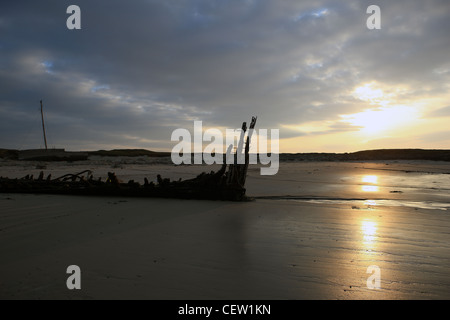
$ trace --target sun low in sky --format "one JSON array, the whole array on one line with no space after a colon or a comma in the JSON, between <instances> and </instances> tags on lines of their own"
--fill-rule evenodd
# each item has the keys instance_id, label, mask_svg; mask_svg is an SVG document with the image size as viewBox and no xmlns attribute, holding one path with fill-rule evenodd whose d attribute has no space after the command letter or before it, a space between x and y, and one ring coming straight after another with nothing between
<instances>
[{"instance_id":1,"label":"sun low in sky","mask_svg":"<svg viewBox=\"0 0 450 320\"><path fill-rule=\"evenodd\" d=\"M344 120L353 125L362 129L358 130L362 137L370 138L375 136L386 135L392 132L401 132L402 128L406 128L416 124L420 116L420 107L414 104L408 106L397 104L397 98L395 94L387 94L373 83L361 86L356 88L353 93L356 98L369 103L370 107L364 111L353 114L341 116Z\"/></svg>"},{"instance_id":2,"label":"sun low in sky","mask_svg":"<svg viewBox=\"0 0 450 320\"><path fill-rule=\"evenodd\" d=\"M354 113L338 114L336 118L323 121L316 121L298 125L286 125L286 129L295 130L304 134L301 140L304 147L311 151L319 145L325 145L327 150L341 150L344 143L351 145L347 150L352 151L382 148L448 148L447 143L450 132L446 128L448 121L445 117L441 118L433 115L450 108L444 108L450 96L446 93L436 97L427 95L410 99L407 93L415 91L401 86L395 87L384 85L375 81L354 87L349 93L353 98L363 104L360 111ZM423 137L434 137L438 138L437 142L423 140ZM290 141L295 145L297 142ZM336 143L334 148L332 142Z\"/></svg>"}]
</instances>

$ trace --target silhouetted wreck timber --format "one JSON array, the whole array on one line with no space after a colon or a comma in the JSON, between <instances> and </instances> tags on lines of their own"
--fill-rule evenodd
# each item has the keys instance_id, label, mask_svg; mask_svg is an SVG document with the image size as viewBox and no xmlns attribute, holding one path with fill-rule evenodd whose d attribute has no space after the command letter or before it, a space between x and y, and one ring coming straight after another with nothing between
<instances>
[{"instance_id":1,"label":"silhouetted wreck timber","mask_svg":"<svg viewBox=\"0 0 450 320\"><path fill-rule=\"evenodd\" d=\"M46 178L42 170L37 180L28 175L20 179L12 179L0 177L0 193L23 193L46 194L75 195L104 196L145 197L177 198L182 199L200 199L219 200L242 201L247 200L245 184L249 160L249 148L250 138L247 134L245 146L245 163L238 165L237 156L243 147L243 134L237 151L234 155L234 163L230 164L224 163L218 172L202 173L195 178L187 180L169 181L171 180L157 175L157 183L151 182L145 177L143 185L132 180L122 184L113 172L109 172L106 181L94 178L90 170L86 170L76 174L67 174L54 179L49 174ZM249 128L253 130L257 117L253 117ZM244 132L248 129L244 121L242 128ZM232 145L227 150L230 152Z\"/></svg>"}]
</instances>

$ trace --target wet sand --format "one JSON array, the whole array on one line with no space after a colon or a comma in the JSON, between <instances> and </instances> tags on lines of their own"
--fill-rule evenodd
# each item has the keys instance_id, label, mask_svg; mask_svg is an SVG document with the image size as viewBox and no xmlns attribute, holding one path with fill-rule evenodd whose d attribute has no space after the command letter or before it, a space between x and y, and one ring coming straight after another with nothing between
<instances>
[{"instance_id":1,"label":"wet sand","mask_svg":"<svg viewBox=\"0 0 450 320\"><path fill-rule=\"evenodd\" d=\"M0 194L0 298L5 299L450 299L450 164L437 162L405 162L354 163L315 162L281 163L277 176L260 176L258 167L251 168L247 182L248 195L255 197L254 201L241 203L212 201ZM106 165L100 162L48 164L44 171L56 176L60 173L75 173L91 168L97 176L113 170L120 178L138 180L161 173L163 177L187 178L205 170L215 170L209 167L176 167L164 164L126 163ZM33 162L24 168L12 163L1 163L0 176L20 176L40 171ZM81 290L67 290L68 265L78 265L81 269ZM367 267L376 265L380 272L380 289L369 289Z\"/></svg>"}]
</instances>

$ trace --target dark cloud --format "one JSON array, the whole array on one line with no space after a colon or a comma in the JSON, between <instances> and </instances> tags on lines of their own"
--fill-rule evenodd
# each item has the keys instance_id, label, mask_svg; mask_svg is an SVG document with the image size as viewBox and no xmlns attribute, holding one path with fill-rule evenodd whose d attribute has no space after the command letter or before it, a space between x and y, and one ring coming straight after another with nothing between
<instances>
[{"instance_id":1,"label":"dark cloud","mask_svg":"<svg viewBox=\"0 0 450 320\"><path fill-rule=\"evenodd\" d=\"M351 90L362 83L373 81L393 85L413 86L405 100L428 94L440 95L448 89L450 63L448 58L450 21L450 7L446 1L377 1L382 10L382 29L375 32L365 28L369 1L275 1L265 0L203 1L198 0L176 1L137 0L132 2L79 0L75 1L9 1L0 5L0 147L35 147L42 143L36 123L40 99L44 100L50 138L56 146L63 146L69 149L101 148L111 146L170 148L171 131L179 127L191 128L193 119L203 120L206 126L239 127L242 120L249 120L251 115L259 115L258 125L266 129L315 121L336 121L325 134L343 132L356 128L339 123L340 115L358 112L369 106L351 96ZM66 7L75 3L81 7L81 30L67 30L66 25ZM299 133L280 132L281 137L292 137Z\"/></svg>"},{"instance_id":2,"label":"dark cloud","mask_svg":"<svg viewBox=\"0 0 450 320\"><path fill-rule=\"evenodd\" d=\"M450 117L450 106L445 107L441 108L428 113L424 116L427 118L437 118L446 117Z\"/></svg>"},{"instance_id":3,"label":"dark cloud","mask_svg":"<svg viewBox=\"0 0 450 320\"><path fill-rule=\"evenodd\" d=\"M430 146L435 147L436 142L437 143L443 143L448 144L450 141L450 132L449 130L446 130L442 131L437 131L432 133L421 135L420 140Z\"/></svg>"}]
</instances>

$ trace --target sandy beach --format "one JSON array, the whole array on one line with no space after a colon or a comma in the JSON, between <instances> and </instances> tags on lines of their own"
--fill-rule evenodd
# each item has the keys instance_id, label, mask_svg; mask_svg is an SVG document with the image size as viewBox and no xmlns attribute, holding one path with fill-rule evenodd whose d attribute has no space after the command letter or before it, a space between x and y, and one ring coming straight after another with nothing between
<instances>
[{"instance_id":1,"label":"sandy beach","mask_svg":"<svg viewBox=\"0 0 450 320\"><path fill-rule=\"evenodd\" d=\"M260 176L258 166L250 167L246 185L248 194L254 201L241 202L65 196L0 193L0 299L369 299L450 299L450 163L426 161L382 161L376 162L298 162L280 163L280 170L276 176ZM106 176L107 171L113 171L123 180L133 179L142 183L143 178L156 179L156 174L173 179L193 177L203 171L217 170L212 166L174 166L160 159L150 164L145 158L111 159L99 157L88 161L52 163L22 162L2 160L0 164L0 177L20 178L28 174L38 175L41 170L55 176L91 169L96 176ZM68 290L66 268L75 264L81 268L81 290ZM368 288L368 266L378 266L380 273L380 288Z\"/></svg>"}]
</instances>

